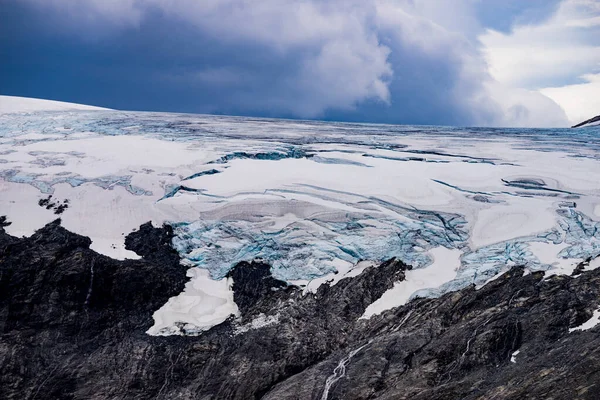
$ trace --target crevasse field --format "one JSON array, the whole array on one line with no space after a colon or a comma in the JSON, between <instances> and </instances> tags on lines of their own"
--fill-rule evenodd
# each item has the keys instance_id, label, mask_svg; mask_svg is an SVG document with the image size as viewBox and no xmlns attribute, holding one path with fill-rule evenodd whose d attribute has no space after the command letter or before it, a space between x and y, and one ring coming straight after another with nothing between
<instances>
[{"instance_id":1,"label":"crevasse field","mask_svg":"<svg viewBox=\"0 0 600 400\"><path fill-rule=\"evenodd\" d=\"M38 111L35 104L27 107L5 107L0 117L0 213L13 223L5 228L11 235L28 235L59 216L65 228L91 238L93 250L117 258L139 258L124 247L124 236L150 220L156 227L166 222L173 226L176 234L173 244L189 268L187 289L154 313L155 324L147 333L162 335L201 332L237 313L227 273L237 262L261 259L271 264L275 277L304 287L307 296L321 284L361 273L364 268L395 256L413 266L406 278L368 308L363 319L416 297L431 297L474 284L480 286L517 264L529 271L546 271L546 275L571 274L577 264L600 253L600 127L552 130L459 128L338 123L101 110L75 110L57 105L52 111ZM51 201L69 205L60 216L37 203L52 194ZM587 269L600 266L597 258Z\"/></svg>"}]
</instances>

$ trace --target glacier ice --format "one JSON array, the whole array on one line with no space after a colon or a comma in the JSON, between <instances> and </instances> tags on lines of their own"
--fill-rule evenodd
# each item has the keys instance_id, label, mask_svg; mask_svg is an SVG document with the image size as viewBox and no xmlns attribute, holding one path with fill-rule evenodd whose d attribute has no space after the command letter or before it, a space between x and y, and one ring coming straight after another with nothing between
<instances>
[{"instance_id":1,"label":"glacier ice","mask_svg":"<svg viewBox=\"0 0 600 400\"><path fill-rule=\"evenodd\" d=\"M190 264L209 269L214 279L221 279L237 262L255 259L261 259L272 265L273 273L276 278L287 281L316 278L335 271L335 260L341 260L354 264L362 260L383 261L394 256L418 268L428 266L431 261L427 251L440 246L451 248L465 244L467 234L463 227L466 222L457 216L445 216L440 214L412 211L416 220L400 221L382 218L376 219L366 215L348 215L344 221L310 220L295 221L280 229L273 230L263 221L197 221L190 223L174 223L175 247Z\"/></svg>"},{"instance_id":2,"label":"glacier ice","mask_svg":"<svg viewBox=\"0 0 600 400\"><path fill-rule=\"evenodd\" d=\"M188 265L198 267L214 280L221 280L237 262L261 259L272 265L274 277L291 282L323 282L363 261L379 262L395 256L418 269L441 268L432 257L437 254L458 254L459 267L434 287L424 284L406 297L431 297L472 284L480 286L514 264L533 272L570 273L578 262L600 255L600 128L569 130L499 129L395 126L176 114L103 111L58 111L0 115L0 208L14 224L6 229L13 234L27 234L55 217L33 207L44 194L72 200L62 219L70 229L90 237L95 248L111 256L134 257L124 250L124 234L151 219L154 224L171 223L176 234L173 244ZM160 329L169 333L169 321Z\"/></svg>"}]
</instances>

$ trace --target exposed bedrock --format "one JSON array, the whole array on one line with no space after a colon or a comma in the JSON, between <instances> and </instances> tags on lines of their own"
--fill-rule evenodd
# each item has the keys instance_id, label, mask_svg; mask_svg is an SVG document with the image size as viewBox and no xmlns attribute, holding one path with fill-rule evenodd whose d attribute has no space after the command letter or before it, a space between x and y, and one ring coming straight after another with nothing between
<instances>
[{"instance_id":1,"label":"exposed bedrock","mask_svg":"<svg viewBox=\"0 0 600 400\"><path fill-rule=\"evenodd\" d=\"M594 117L584 121L576 125L572 126L572 128L576 128L581 127L591 126L595 125L600 124L600 115Z\"/></svg>"},{"instance_id":2,"label":"exposed bedrock","mask_svg":"<svg viewBox=\"0 0 600 400\"><path fill-rule=\"evenodd\" d=\"M600 398L600 325L586 331L568 331L587 321L600 306L600 269L586 271L583 266L576 277L554 276L544 281L542 272L525 275L518 266L477 291L472 286L436 299L420 299L367 320L359 319L366 307L405 276L407 265L392 259L353 278L345 278L332 286L322 285L316 293L303 294L301 290L271 277L269 265L259 262L240 263L229 273L234 281L234 298L242 314L196 337L153 337L144 333L153 324L152 313L184 289L186 269L171 246L171 227L154 228L148 223L127 237L127 248L137 252L143 259L117 261L89 250L90 240L62 229L58 219L27 238L14 238L3 231L4 219L0 231L0 399L102 399L106 398L213 399L357 399L378 398L445 399Z\"/></svg>"}]
</instances>

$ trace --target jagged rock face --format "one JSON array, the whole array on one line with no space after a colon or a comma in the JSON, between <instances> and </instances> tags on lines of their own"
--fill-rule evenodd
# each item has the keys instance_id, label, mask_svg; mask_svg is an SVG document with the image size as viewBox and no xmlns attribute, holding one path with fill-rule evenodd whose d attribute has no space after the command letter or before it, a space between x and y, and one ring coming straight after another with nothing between
<instances>
[{"instance_id":1,"label":"jagged rock face","mask_svg":"<svg viewBox=\"0 0 600 400\"><path fill-rule=\"evenodd\" d=\"M127 247L144 257L140 260L116 261L89 250L90 239L66 231L55 221L29 238L14 238L0 230L0 397L11 399L43 398L282 399L351 399L548 398L563 399L600 397L600 328L569 333L569 328L585 322L600 305L600 270L582 271L577 277L557 276L544 280L541 273L525 275L518 267L480 289L469 288L434 299L419 299L368 320L359 319L366 307L399 280L404 280L406 265L393 259L356 277L343 279L333 286L322 285L316 293L303 295L301 290L272 278L268 265L258 262L238 264L230 273L234 281L235 300L242 314L238 321L231 319L197 337L153 337L144 333L152 324L152 313L184 288L185 270L170 245L172 232L169 227L153 228L149 223L127 237ZM510 357L519 349L515 364ZM252 325L262 319L268 323Z\"/></svg>"},{"instance_id":2,"label":"jagged rock face","mask_svg":"<svg viewBox=\"0 0 600 400\"><path fill-rule=\"evenodd\" d=\"M83 397L88 393L103 393L100 382L110 380L121 381L127 369L135 367L130 356L142 348L135 347L139 337L142 342L147 339L144 333L152 324L152 313L171 297L182 291L186 278L176 253L169 247L162 247L148 259L117 261L90 251L90 239L69 232L62 228L57 220L37 232L29 238L19 239L11 237L0 228L0 318L2 373L0 384L6 398L60 398ZM159 247L159 240L169 236L169 228L146 232L143 239L147 246ZM131 234L131 242L136 243L136 234Z\"/></svg>"},{"instance_id":3,"label":"jagged rock face","mask_svg":"<svg viewBox=\"0 0 600 400\"><path fill-rule=\"evenodd\" d=\"M596 398L600 395L600 354L598 333L568 333L568 327L586 321L598 305L599 274L595 271L589 272L576 279L562 276L543 281L541 273L523 276L522 270L517 268L479 290L467 289L433 300L418 300L388 313L384 317L356 332L355 347L364 346L346 365L344 378L331 388L328 399L359 398L410 399L487 398L555 398L559 399ZM318 398L325 384L325 378L352 349L348 349L275 387L266 398ZM516 363L510 363L511 353L520 350Z\"/></svg>"},{"instance_id":4,"label":"jagged rock face","mask_svg":"<svg viewBox=\"0 0 600 400\"><path fill-rule=\"evenodd\" d=\"M251 262L253 263L242 262L235 268L230 271L227 276L233 278L234 284L233 288L234 294L234 300L243 315L247 318L249 313L257 307L257 303L265 299L272 301L273 291L281 290L287 286L285 282L275 279L271 275L269 265L261 262ZM290 293L286 293L283 298L288 297ZM290 290L294 290L292 286Z\"/></svg>"},{"instance_id":5,"label":"jagged rock face","mask_svg":"<svg viewBox=\"0 0 600 400\"><path fill-rule=\"evenodd\" d=\"M576 125L572 126L572 128L584 127L588 126L592 126L600 124L600 115L594 117L580 123Z\"/></svg>"}]
</instances>

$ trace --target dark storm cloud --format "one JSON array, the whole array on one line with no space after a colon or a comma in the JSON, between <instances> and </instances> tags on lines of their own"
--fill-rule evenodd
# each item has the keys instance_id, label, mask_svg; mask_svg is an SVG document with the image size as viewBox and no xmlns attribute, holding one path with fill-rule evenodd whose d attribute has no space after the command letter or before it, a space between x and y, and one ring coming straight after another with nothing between
<instances>
[{"instance_id":1,"label":"dark storm cloud","mask_svg":"<svg viewBox=\"0 0 600 400\"><path fill-rule=\"evenodd\" d=\"M455 30L458 14L451 18L445 14L441 2L437 8L418 7L411 1L354 2L305 0L251 2L244 0L166 2L162 0L92 0L83 3L67 0L5 0L0 11L0 93L62 100L130 110L152 110L401 123L465 125L519 125L507 111L506 96L489 76L484 62L472 40ZM464 0L447 9L462 13L461 24L472 33L482 29L470 1ZM530 104L517 104L528 111Z\"/></svg>"}]
</instances>

